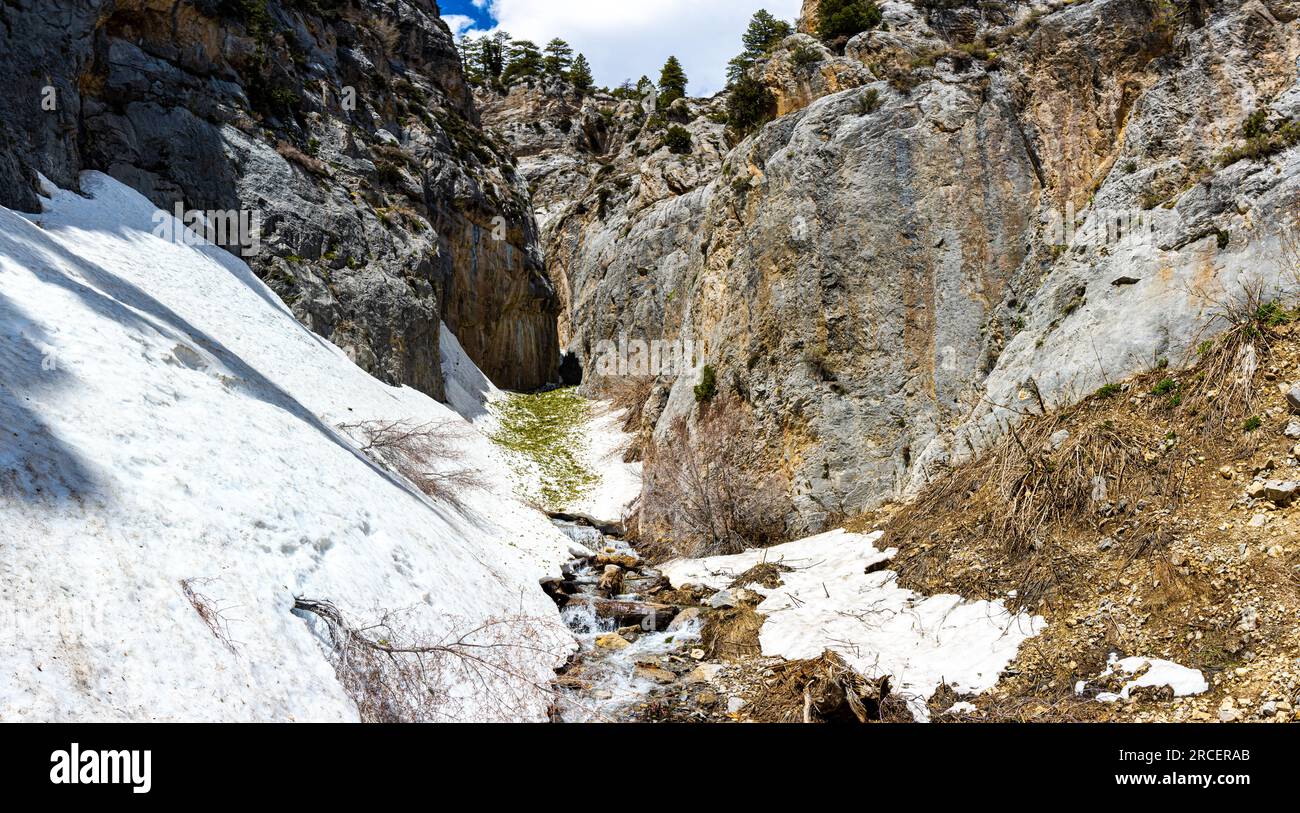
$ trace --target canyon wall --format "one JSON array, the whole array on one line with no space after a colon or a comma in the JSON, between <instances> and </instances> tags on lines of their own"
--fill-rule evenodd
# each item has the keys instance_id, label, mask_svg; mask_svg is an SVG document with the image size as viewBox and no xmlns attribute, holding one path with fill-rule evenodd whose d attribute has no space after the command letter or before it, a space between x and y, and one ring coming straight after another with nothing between
<instances>
[{"instance_id":1,"label":"canyon wall","mask_svg":"<svg viewBox=\"0 0 1300 813\"><path fill-rule=\"evenodd\" d=\"M780 117L743 139L724 124L726 98L687 100L659 113L651 102L603 97L570 100L539 118L541 89L519 87L485 107L485 125L510 143L532 142L519 166L537 194L549 267L562 296L561 341L582 361L593 394L613 387L598 357L618 339L693 340L724 391L736 392L752 412L768 465L787 478L797 526L809 528L901 498L944 466L978 449L1026 411L1056 407L1158 363L1182 363L1219 302L1254 278L1275 292L1288 284L1284 235L1297 211L1297 9L1295 0L1165 3L1146 0L923 6L892 0L881 5L886 23L832 50L804 32L794 34L751 70L773 93ZM660 441L676 418L695 419L697 373L660 376L643 414ZM673 154L662 138L674 123L693 134L690 153ZM598 120L615 135L592 143L582 122Z\"/></svg>"},{"instance_id":2,"label":"canyon wall","mask_svg":"<svg viewBox=\"0 0 1300 813\"><path fill-rule=\"evenodd\" d=\"M559 355L555 327L557 298L547 277L528 194L509 154L485 137L449 31L432 0L195 0L183 2L152 0L32 0L0 6L0 66L11 85L0 101L0 204L29 211L38 209L36 172L65 188L76 188L81 170L99 169L138 190L160 208L256 214L257 250L242 254L304 323L345 350L361 367L381 379L440 396L439 319L455 332L471 357L500 386L530 390L556 379Z\"/></svg>"}]
</instances>

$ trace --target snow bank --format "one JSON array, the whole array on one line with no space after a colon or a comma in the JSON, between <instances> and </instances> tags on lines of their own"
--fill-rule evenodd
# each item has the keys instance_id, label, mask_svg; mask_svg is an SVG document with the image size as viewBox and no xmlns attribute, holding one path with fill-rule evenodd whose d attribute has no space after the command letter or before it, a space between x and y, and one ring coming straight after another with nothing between
<instances>
[{"instance_id":1,"label":"snow bank","mask_svg":"<svg viewBox=\"0 0 1300 813\"><path fill-rule=\"evenodd\" d=\"M494 484L464 493L462 506L432 501L364 458L336 426L372 420L437 422L462 458L447 465L477 469L488 484L508 482L495 448L456 413L413 390L385 386L356 368L340 350L306 330L240 260L214 247L178 245L152 236L155 209L146 199L102 174L89 173L82 179L88 198L52 189L43 215L21 215L0 208L0 543L0 621L0 720L352 720L358 712L337 681L310 623L291 612L295 596L330 600L360 622L399 608L421 637L459 632L499 616L535 617L546 645L516 663L523 683L544 682L574 644L537 582L568 558L565 535ZM453 404L471 420L492 391L445 330ZM465 717L494 719L503 713L466 685L452 685ZM216 636L183 593L182 580L190 580L229 639ZM541 719L548 699L538 691L510 715Z\"/></svg>"},{"instance_id":2,"label":"snow bank","mask_svg":"<svg viewBox=\"0 0 1300 813\"><path fill-rule=\"evenodd\" d=\"M454 334L445 324L440 323L440 346L441 366L448 405L484 435L489 436L497 430L498 419L490 406L506 397L471 360Z\"/></svg>"},{"instance_id":3,"label":"snow bank","mask_svg":"<svg viewBox=\"0 0 1300 813\"><path fill-rule=\"evenodd\" d=\"M670 562L662 571L675 587L694 582L719 590L756 564L773 561L794 569L782 575L783 585L772 589L750 584L749 588L767 597L756 609L766 618L759 634L763 655L794 659L813 659L829 648L841 654L851 666L869 677L891 675L895 691L908 698L909 706L917 719L927 719L926 701L945 680L960 694L983 692L993 686L1024 640L1037 634L1046 624L1041 617L1010 614L1000 602L969 602L956 595L923 596L896 585L896 574L887 570L868 572L893 558L896 549L881 551L873 546L884 534L861 535L838 530L791 543L736 555Z\"/></svg>"},{"instance_id":4,"label":"snow bank","mask_svg":"<svg viewBox=\"0 0 1300 813\"><path fill-rule=\"evenodd\" d=\"M570 513L591 518L602 524L620 523L631 513L640 497L642 486L642 466L640 462L629 463L622 460L634 437L622 430L627 411L611 409L608 404L597 404L594 414L584 427L586 443L582 451L585 466L599 477L598 482L565 509Z\"/></svg>"}]
</instances>

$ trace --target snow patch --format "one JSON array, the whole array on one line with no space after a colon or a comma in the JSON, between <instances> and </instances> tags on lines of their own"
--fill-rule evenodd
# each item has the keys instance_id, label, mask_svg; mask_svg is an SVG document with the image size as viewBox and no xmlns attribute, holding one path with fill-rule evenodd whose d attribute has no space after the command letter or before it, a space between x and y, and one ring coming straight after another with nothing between
<instances>
[{"instance_id":1,"label":"snow patch","mask_svg":"<svg viewBox=\"0 0 1300 813\"><path fill-rule=\"evenodd\" d=\"M1124 685L1119 692L1101 692L1094 698L1100 702L1112 702L1128 700L1133 690L1142 687L1170 687L1176 698L1201 694L1207 691L1209 686L1202 672L1167 660L1139 657L1118 658L1115 653L1109 657L1107 668L1098 677L1098 681L1117 674L1139 676ZM1076 694L1083 694L1086 690L1086 683L1081 681L1076 684Z\"/></svg>"},{"instance_id":2,"label":"snow patch","mask_svg":"<svg viewBox=\"0 0 1300 813\"><path fill-rule=\"evenodd\" d=\"M632 435L622 430L627 410L612 410L608 404L598 403L593 406L593 416L585 425L583 431L587 440L583 452L584 462L587 468L599 477L598 482L566 509L570 513L590 518L601 524L619 524L633 511L641 493L643 468L640 462L625 462L623 458L633 439Z\"/></svg>"},{"instance_id":3,"label":"snow patch","mask_svg":"<svg viewBox=\"0 0 1300 813\"><path fill-rule=\"evenodd\" d=\"M1046 623L1041 617L1010 613L1001 602L967 601L956 595L923 596L897 585L895 572L877 569L897 553L896 549L878 550L875 545L883 536L882 531L866 535L836 530L799 541L737 555L673 561L662 569L675 588L692 582L720 590L749 568L764 562L784 564L794 570L780 574L784 585L769 589L753 583L749 588L767 597L755 610L766 617L759 636L763 654L794 660L816 658L829 648L839 653L855 669L869 677L891 676L895 691L906 697L916 719L928 719L926 701L944 681L961 694L977 694L994 686L1002 670L1013 660L1021 643L1041 631Z\"/></svg>"}]
</instances>

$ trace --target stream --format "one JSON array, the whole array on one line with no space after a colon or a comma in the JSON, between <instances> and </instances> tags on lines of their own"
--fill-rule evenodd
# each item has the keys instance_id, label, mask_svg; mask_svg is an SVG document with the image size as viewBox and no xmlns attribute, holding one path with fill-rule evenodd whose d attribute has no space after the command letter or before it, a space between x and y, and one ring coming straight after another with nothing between
<instances>
[{"instance_id":1,"label":"stream","mask_svg":"<svg viewBox=\"0 0 1300 813\"><path fill-rule=\"evenodd\" d=\"M698 610L658 602L654 596L669 587L658 571L642 563L638 553L623 540L579 521L554 519L555 524L572 540L595 554L573 560L562 568L562 577L543 586L561 608L561 616L579 642L580 648L556 681L561 693L552 716L555 722L611 722L645 718L645 710L653 697L685 702L692 676L697 676L705 651L699 647L701 626Z\"/></svg>"}]
</instances>

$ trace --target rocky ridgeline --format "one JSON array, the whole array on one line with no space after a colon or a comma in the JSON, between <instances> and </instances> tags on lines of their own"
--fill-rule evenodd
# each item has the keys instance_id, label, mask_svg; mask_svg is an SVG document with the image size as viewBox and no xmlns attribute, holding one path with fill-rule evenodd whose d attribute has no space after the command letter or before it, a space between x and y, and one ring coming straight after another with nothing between
<instances>
[{"instance_id":1,"label":"rocky ridgeline","mask_svg":"<svg viewBox=\"0 0 1300 813\"><path fill-rule=\"evenodd\" d=\"M533 389L557 378L556 295L547 278L527 190L508 153L484 135L449 32L432 0L200 0L161 5L140 0L40 1L0 7L0 65L10 84L0 103L0 204L35 211L37 171L64 188L76 188L80 170L100 169L143 193L162 209L255 213L260 219L260 250L246 258L305 324L347 351L361 367L388 382L441 395L438 320L445 321L477 364L500 386Z\"/></svg>"},{"instance_id":2,"label":"rocky ridgeline","mask_svg":"<svg viewBox=\"0 0 1300 813\"><path fill-rule=\"evenodd\" d=\"M1296 0L1155 3L1142 0L1000 4L997 9L886 0L883 26L836 44L810 37L811 3L800 29L750 72L771 89L782 116L742 140L726 131L724 95L655 111L651 101L566 97L562 88L519 86L484 103L485 125L517 150L541 216L549 270L562 299L561 341L586 367L585 388L596 393L609 384L594 372L601 341L692 338L716 372L719 391L737 391L753 411L770 466L785 473L796 508L793 529L811 529L911 493L930 474L983 448L1022 413L1059 408L1165 359L1178 368L1217 325L1210 316L1256 281L1272 293L1293 285L1283 239L1300 192L1300 164L1292 145L1300 112ZM674 421L697 411L693 376L660 379L643 413L662 438ZM662 137L673 122L692 133L692 151L674 154Z\"/></svg>"}]
</instances>

